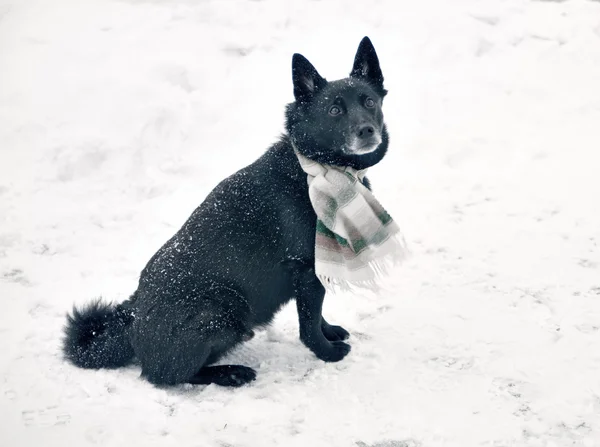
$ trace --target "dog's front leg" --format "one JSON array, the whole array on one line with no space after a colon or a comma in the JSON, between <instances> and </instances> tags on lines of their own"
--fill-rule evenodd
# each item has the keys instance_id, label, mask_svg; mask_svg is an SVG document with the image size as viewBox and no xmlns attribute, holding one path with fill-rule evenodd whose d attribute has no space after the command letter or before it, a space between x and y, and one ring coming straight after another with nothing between
<instances>
[{"instance_id":1,"label":"dog's front leg","mask_svg":"<svg viewBox=\"0 0 600 447\"><path fill-rule=\"evenodd\" d=\"M346 356L350 350L350 345L341 341L341 336L348 333L342 328L330 325L322 318L322 306L325 294L325 289L316 276L312 267L297 272L295 284L296 299L299 321L300 339L319 359L330 362L337 362ZM335 341L329 341L324 332L327 332L333 338L333 328L342 329Z\"/></svg>"}]
</instances>

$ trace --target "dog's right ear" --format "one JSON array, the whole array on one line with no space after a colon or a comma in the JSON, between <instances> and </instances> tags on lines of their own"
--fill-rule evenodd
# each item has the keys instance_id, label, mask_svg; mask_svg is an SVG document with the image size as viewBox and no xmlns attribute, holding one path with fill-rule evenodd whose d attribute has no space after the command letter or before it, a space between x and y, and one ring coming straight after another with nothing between
<instances>
[{"instance_id":1,"label":"dog's right ear","mask_svg":"<svg viewBox=\"0 0 600 447\"><path fill-rule=\"evenodd\" d=\"M292 74L294 89L294 94L296 101L301 103L310 101L316 92L325 86L327 82L323 77L321 77L315 68L305 57L297 53L293 55L292 64Z\"/></svg>"}]
</instances>

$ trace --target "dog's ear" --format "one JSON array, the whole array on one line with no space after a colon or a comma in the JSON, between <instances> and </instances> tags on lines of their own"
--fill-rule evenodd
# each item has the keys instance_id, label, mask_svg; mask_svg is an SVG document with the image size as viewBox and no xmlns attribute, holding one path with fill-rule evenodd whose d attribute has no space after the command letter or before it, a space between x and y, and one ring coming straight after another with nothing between
<instances>
[{"instance_id":1,"label":"dog's ear","mask_svg":"<svg viewBox=\"0 0 600 447\"><path fill-rule=\"evenodd\" d=\"M294 95L297 102L306 102L310 100L317 91L325 86L327 82L323 77L321 77L313 65L303 56L297 53L293 55L292 64L292 73L294 89Z\"/></svg>"},{"instance_id":2,"label":"dog's ear","mask_svg":"<svg viewBox=\"0 0 600 447\"><path fill-rule=\"evenodd\" d=\"M353 67L350 76L355 78L362 79L381 90L385 95L385 91L383 87L383 82L384 80L377 55L373 45L368 37L364 37L359 45L355 58Z\"/></svg>"}]
</instances>

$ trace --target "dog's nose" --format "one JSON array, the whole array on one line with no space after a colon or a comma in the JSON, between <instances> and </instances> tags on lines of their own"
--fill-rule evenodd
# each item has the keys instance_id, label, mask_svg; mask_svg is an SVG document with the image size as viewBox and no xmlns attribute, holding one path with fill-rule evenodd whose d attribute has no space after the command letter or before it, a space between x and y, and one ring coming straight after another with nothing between
<instances>
[{"instance_id":1,"label":"dog's nose","mask_svg":"<svg viewBox=\"0 0 600 447\"><path fill-rule=\"evenodd\" d=\"M373 126L369 125L364 125L359 128L358 133L358 138L361 139L367 139L373 136L374 136L374 130Z\"/></svg>"}]
</instances>

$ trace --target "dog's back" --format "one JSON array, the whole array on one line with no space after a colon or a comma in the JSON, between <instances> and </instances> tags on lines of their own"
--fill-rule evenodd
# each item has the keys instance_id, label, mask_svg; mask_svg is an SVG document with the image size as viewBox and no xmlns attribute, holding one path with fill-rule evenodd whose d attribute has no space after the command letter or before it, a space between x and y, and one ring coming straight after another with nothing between
<instances>
[{"instance_id":1,"label":"dog's back","mask_svg":"<svg viewBox=\"0 0 600 447\"><path fill-rule=\"evenodd\" d=\"M314 245L316 216L311 206L305 183L305 176L294 158L289 139L284 138L255 162L221 182L195 211L179 231L151 259L141 274L138 292L145 294L144 308L155 308L165 301L176 301L183 296L203 294L216 303L221 303L224 299L210 290L215 287L227 287L244 298L245 305L235 306L235 311L249 327L264 325L272 319L276 310L283 304L280 297L287 273L291 258L310 262L314 255ZM293 296L293 291L283 288L288 300Z\"/></svg>"}]
</instances>

